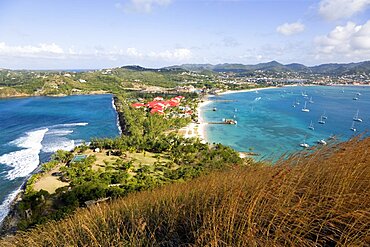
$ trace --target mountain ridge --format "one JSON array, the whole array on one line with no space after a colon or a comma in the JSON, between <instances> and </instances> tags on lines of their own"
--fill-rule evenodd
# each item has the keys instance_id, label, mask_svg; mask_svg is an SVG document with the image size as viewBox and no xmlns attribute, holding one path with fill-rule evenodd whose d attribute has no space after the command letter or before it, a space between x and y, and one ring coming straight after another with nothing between
<instances>
[{"instance_id":1,"label":"mountain ridge","mask_svg":"<svg viewBox=\"0 0 370 247\"><path fill-rule=\"evenodd\" d=\"M163 68L177 68L192 71L198 71L209 70L215 72L232 72L236 73L251 72L261 71L272 72L286 72L309 73L319 74L338 75L352 74L365 73L370 73L370 61L365 61L354 63L331 63L323 64L312 66L307 66L303 64L297 63L283 64L274 60L269 62L264 63L252 64L246 65L238 63L226 63L213 65L211 64L188 64L176 65Z\"/></svg>"}]
</instances>

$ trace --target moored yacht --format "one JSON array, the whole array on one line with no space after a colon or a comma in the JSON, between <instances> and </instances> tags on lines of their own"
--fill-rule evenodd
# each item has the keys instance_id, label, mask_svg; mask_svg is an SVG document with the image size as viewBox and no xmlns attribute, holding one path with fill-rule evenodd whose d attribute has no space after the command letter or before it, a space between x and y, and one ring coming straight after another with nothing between
<instances>
[{"instance_id":1,"label":"moored yacht","mask_svg":"<svg viewBox=\"0 0 370 247\"><path fill-rule=\"evenodd\" d=\"M300 146L304 148L308 148L309 146L310 145L306 143L306 139L304 139L303 143L300 143Z\"/></svg>"},{"instance_id":2,"label":"moored yacht","mask_svg":"<svg viewBox=\"0 0 370 247\"><path fill-rule=\"evenodd\" d=\"M359 110L357 110L357 111L353 118L353 121L360 122L364 121L360 118L359 117Z\"/></svg>"},{"instance_id":3,"label":"moored yacht","mask_svg":"<svg viewBox=\"0 0 370 247\"><path fill-rule=\"evenodd\" d=\"M307 107L307 103L306 101L303 109L302 107L302 112L309 112L310 111Z\"/></svg>"},{"instance_id":4,"label":"moored yacht","mask_svg":"<svg viewBox=\"0 0 370 247\"><path fill-rule=\"evenodd\" d=\"M323 124L325 124L326 123L322 115L321 116L318 122L318 123Z\"/></svg>"},{"instance_id":5,"label":"moored yacht","mask_svg":"<svg viewBox=\"0 0 370 247\"><path fill-rule=\"evenodd\" d=\"M309 129L314 130L314 126L312 120L308 128Z\"/></svg>"},{"instance_id":6,"label":"moored yacht","mask_svg":"<svg viewBox=\"0 0 370 247\"><path fill-rule=\"evenodd\" d=\"M317 143L323 145L327 145L327 142L323 139L321 139L317 141Z\"/></svg>"}]
</instances>

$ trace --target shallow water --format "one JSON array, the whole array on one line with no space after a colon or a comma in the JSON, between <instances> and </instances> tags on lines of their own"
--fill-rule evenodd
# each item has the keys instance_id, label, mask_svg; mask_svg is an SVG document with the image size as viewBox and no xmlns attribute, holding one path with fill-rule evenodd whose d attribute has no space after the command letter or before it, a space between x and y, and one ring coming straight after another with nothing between
<instances>
[{"instance_id":1,"label":"shallow water","mask_svg":"<svg viewBox=\"0 0 370 247\"><path fill-rule=\"evenodd\" d=\"M317 140L326 139L335 134L341 141L351 138L354 134L358 134L370 129L370 87L335 87L313 86L311 87L287 87L261 90L257 92L253 91L241 93L228 94L212 97L211 100L216 100L202 108L204 121L209 122L220 121L224 118L234 118L238 122L236 126L232 125L206 125L206 141L228 145L241 152L254 152L265 158L275 159L286 153L301 150L299 144L305 142L310 145L316 145ZM350 130L356 110L359 110L359 116L364 122L355 122L356 133ZM324 124L319 124L318 121L323 113L327 118ZM309 112L301 112L306 101ZM312 120L315 129L313 131L308 128ZM234 102L222 102L217 100L234 100ZM303 98L302 94L306 93L309 97ZM217 107L217 111L212 111L213 107ZM311 96L313 103L309 103ZM359 100L352 100L357 96ZM295 103L299 101L299 106Z\"/></svg>"}]
</instances>

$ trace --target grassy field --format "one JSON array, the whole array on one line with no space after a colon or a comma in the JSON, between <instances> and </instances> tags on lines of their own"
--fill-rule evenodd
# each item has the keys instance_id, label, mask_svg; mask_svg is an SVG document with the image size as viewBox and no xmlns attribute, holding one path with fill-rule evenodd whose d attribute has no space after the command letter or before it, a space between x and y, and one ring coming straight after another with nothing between
<instances>
[{"instance_id":1,"label":"grassy field","mask_svg":"<svg viewBox=\"0 0 370 247\"><path fill-rule=\"evenodd\" d=\"M332 145L306 153L298 154L272 167L268 166L238 167L219 172L213 172L207 175L185 183L168 185L156 190L138 193L109 203L105 203L86 209L80 209L72 216L58 223L52 222L0 242L0 246L222 246L370 246L370 137L362 141L354 140L336 146Z\"/></svg>"}]
</instances>

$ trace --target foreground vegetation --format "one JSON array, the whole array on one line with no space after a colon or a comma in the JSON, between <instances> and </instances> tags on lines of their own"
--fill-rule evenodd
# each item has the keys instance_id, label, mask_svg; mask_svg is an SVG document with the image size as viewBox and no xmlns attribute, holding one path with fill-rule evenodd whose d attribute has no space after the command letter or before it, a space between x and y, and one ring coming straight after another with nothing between
<instances>
[{"instance_id":1,"label":"foreground vegetation","mask_svg":"<svg viewBox=\"0 0 370 247\"><path fill-rule=\"evenodd\" d=\"M14 237L1 242L1 246L177 246L181 245L202 246L368 246L370 242L370 157L368 153L370 146L370 138L360 141L355 139L339 145L333 145L308 153L297 154L273 167L260 165L245 167L236 167L215 172L185 183L168 185L156 190L137 193L115 201L94 206L88 209L81 209L72 216L58 223L51 222L24 233L19 233Z\"/></svg>"}]
</instances>

